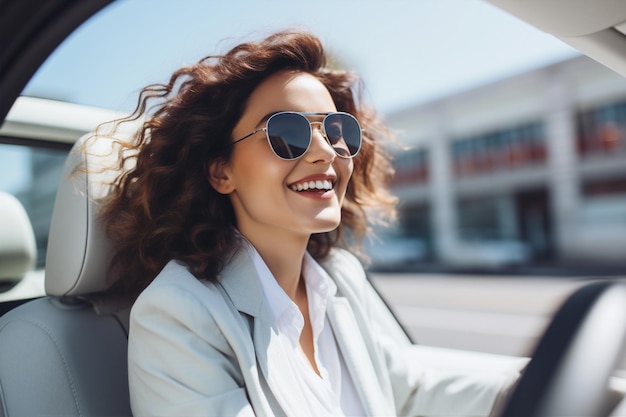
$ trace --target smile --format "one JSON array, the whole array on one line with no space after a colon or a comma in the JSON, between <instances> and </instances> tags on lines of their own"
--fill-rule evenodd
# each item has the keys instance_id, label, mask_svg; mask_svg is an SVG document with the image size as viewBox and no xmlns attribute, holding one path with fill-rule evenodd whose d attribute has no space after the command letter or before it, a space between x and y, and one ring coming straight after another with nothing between
<instances>
[{"instance_id":1,"label":"smile","mask_svg":"<svg viewBox=\"0 0 626 417\"><path fill-rule=\"evenodd\" d=\"M325 191L333 189L333 183L329 180L309 180L311 181L300 182L302 183L293 184L289 187L294 191L299 191L318 190Z\"/></svg>"}]
</instances>

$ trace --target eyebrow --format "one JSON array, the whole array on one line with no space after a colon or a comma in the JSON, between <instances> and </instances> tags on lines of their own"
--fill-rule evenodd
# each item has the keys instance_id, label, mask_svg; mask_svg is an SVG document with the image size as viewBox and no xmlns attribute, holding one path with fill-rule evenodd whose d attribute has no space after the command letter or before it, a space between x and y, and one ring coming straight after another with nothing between
<instances>
[{"instance_id":1,"label":"eyebrow","mask_svg":"<svg viewBox=\"0 0 626 417\"><path fill-rule=\"evenodd\" d=\"M257 128L259 127L266 122L267 122L268 119L275 114L282 112L284 111L282 110L277 111L271 112L262 117L257 124L256 127Z\"/></svg>"},{"instance_id":2,"label":"eyebrow","mask_svg":"<svg viewBox=\"0 0 626 417\"><path fill-rule=\"evenodd\" d=\"M264 123L272 116L278 113L286 112L297 113L301 114L305 116L326 116L330 114L336 112L301 112L290 110L277 110L279 111L274 111L267 114L260 119L255 128L258 128Z\"/></svg>"}]
</instances>

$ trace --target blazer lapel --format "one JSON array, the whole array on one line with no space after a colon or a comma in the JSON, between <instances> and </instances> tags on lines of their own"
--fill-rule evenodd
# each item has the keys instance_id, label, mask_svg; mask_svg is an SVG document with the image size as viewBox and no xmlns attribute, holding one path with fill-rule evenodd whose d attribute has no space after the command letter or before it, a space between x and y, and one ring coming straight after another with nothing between
<instances>
[{"instance_id":1,"label":"blazer lapel","mask_svg":"<svg viewBox=\"0 0 626 417\"><path fill-rule=\"evenodd\" d=\"M281 374L280 378L286 378L293 377L293 375L284 375L281 366L283 355L279 344L274 341L277 336L275 321L266 300L253 260L246 248L240 248L235 254L220 275L220 284L236 308L241 312L253 318L253 323L251 331L257 363L267 384L271 388L271 381L277 378L276 374ZM288 410L288 404L277 392L266 392L266 395L273 395L284 412Z\"/></svg>"},{"instance_id":2,"label":"blazer lapel","mask_svg":"<svg viewBox=\"0 0 626 417\"><path fill-rule=\"evenodd\" d=\"M361 335L357 321L347 300L341 297L334 297L328 307L328 318L334 333L338 345L367 415L373 416L389 414L389 406L383 394L368 351Z\"/></svg>"},{"instance_id":3,"label":"blazer lapel","mask_svg":"<svg viewBox=\"0 0 626 417\"><path fill-rule=\"evenodd\" d=\"M266 379L269 375L268 363L270 359L268 356L272 350L271 345L272 339L275 335L275 325L272 313L268 305L256 270L251 256L244 246L237 251L220 275L220 283L236 308L241 312L251 316L253 320L252 336L259 365Z\"/></svg>"}]
</instances>

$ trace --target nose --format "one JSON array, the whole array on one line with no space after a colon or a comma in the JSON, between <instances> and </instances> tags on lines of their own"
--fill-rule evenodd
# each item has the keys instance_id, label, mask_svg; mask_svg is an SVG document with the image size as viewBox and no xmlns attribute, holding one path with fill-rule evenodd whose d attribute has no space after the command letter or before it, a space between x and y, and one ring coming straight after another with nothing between
<instances>
[{"instance_id":1,"label":"nose","mask_svg":"<svg viewBox=\"0 0 626 417\"><path fill-rule=\"evenodd\" d=\"M312 134L310 146L304 157L310 162L331 162L335 159L336 155L335 151L326 137L325 137L321 122L311 122Z\"/></svg>"}]
</instances>

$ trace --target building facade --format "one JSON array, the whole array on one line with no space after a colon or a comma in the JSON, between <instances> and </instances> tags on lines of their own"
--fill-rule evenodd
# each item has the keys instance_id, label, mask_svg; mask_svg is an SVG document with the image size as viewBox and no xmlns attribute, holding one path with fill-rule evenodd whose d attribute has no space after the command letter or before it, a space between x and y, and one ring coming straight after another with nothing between
<instances>
[{"instance_id":1,"label":"building facade","mask_svg":"<svg viewBox=\"0 0 626 417\"><path fill-rule=\"evenodd\" d=\"M406 149L394 150L396 174L391 187L400 200L398 227L394 235L423 241L428 257L444 263L461 265L494 266L510 263L548 262L589 262L626 264L626 80L586 57L580 56L430 102L417 105L388 115L387 122Z\"/></svg>"}]
</instances>

